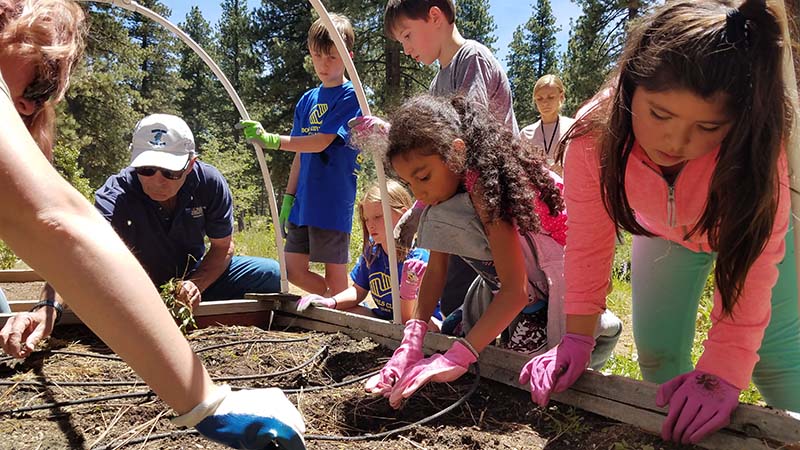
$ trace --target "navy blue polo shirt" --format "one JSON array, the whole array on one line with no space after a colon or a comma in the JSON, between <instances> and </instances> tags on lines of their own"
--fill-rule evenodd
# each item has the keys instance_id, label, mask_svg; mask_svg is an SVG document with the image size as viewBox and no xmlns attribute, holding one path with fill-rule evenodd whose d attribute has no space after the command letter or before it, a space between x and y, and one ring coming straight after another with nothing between
<instances>
[{"instance_id":1,"label":"navy blue polo shirt","mask_svg":"<svg viewBox=\"0 0 800 450\"><path fill-rule=\"evenodd\" d=\"M194 270L206 251L204 238L219 239L231 235L233 231L232 198L228 185L221 173L211 165L197 161L178 193L175 209L169 214L158 202L151 199L145 194L133 168L127 168L109 178L95 194L95 206L109 222L140 262L156 286L160 286L173 277L183 277Z\"/></svg>"}]
</instances>

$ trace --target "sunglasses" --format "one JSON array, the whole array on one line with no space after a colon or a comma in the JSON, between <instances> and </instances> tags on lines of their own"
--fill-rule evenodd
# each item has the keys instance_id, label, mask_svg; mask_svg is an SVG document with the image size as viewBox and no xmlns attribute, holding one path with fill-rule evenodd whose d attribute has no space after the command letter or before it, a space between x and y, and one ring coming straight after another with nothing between
<instances>
[{"instance_id":1,"label":"sunglasses","mask_svg":"<svg viewBox=\"0 0 800 450\"><path fill-rule=\"evenodd\" d=\"M161 168L153 167L138 167L134 169L138 176L150 177L156 174L156 172L160 172L163 177L170 180L178 180L185 174L186 168L176 171L169 170Z\"/></svg>"},{"instance_id":2,"label":"sunglasses","mask_svg":"<svg viewBox=\"0 0 800 450\"><path fill-rule=\"evenodd\" d=\"M23 98L32 102L41 107L45 102L49 101L58 89L58 81L53 79L52 76L47 76L46 73L52 74L57 73L57 64L48 61L48 69L39 71L36 77L26 88L23 93Z\"/></svg>"}]
</instances>

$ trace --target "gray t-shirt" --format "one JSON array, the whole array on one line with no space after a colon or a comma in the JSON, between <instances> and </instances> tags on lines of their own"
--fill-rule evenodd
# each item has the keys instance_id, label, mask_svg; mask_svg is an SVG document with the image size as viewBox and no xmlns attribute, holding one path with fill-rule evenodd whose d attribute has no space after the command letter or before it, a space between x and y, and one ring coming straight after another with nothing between
<instances>
[{"instance_id":1,"label":"gray t-shirt","mask_svg":"<svg viewBox=\"0 0 800 450\"><path fill-rule=\"evenodd\" d=\"M456 53L448 66L440 69L430 85L430 94L437 96L446 96L458 93L463 94L467 97L488 106L493 115L512 130L516 137L519 132L518 127L513 110L511 88L506 74L497 60L488 48L473 40L467 40Z\"/></svg>"}]
</instances>

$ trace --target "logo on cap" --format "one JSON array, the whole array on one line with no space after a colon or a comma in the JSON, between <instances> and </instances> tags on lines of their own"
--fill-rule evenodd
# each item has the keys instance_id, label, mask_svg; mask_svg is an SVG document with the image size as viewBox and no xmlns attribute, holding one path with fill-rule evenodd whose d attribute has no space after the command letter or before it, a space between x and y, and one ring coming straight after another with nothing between
<instances>
[{"instance_id":1,"label":"logo on cap","mask_svg":"<svg viewBox=\"0 0 800 450\"><path fill-rule=\"evenodd\" d=\"M150 144L157 147L165 147L166 143L161 140L164 134L168 133L168 130L158 129L154 129L150 132L154 134L154 135L151 141L149 141Z\"/></svg>"}]
</instances>

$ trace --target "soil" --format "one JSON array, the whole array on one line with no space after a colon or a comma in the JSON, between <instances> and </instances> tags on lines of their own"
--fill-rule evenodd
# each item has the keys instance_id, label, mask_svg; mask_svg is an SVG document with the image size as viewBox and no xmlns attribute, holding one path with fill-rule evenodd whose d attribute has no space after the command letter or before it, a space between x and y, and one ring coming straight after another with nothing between
<instances>
[{"instance_id":1,"label":"soil","mask_svg":"<svg viewBox=\"0 0 800 450\"><path fill-rule=\"evenodd\" d=\"M476 392L465 403L424 425L379 440L343 441L341 436L359 436L393 430L431 416L459 400L472 389L474 377L468 374L452 384L428 384L396 412L385 399L365 394L362 381L345 386L289 395L306 418L308 450L353 449L424 449L435 450L520 449L582 450L595 449L661 449L690 448L672 445L630 426L555 403L544 409L532 404L528 393L481 378ZM183 434L155 440L155 435L177 431L168 421L173 413L156 397L123 398L9 414L11 409L147 390L146 386L66 386L65 381L105 381L138 380L132 370L121 361L54 352L53 350L110 355L110 350L84 326L68 326L59 328L38 352L20 364L0 363L0 415L0 449L44 449L133 448L132 439L151 439L135 448L154 449L219 449L226 448L195 435ZM193 348L258 339L305 339L301 342L269 343L245 343L199 352L212 377L266 374L293 368L313 359L310 365L281 376L258 379L229 381L232 386L294 389L333 385L379 369L392 352L367 339L357 341L345 335L311 332L303 330L269 331L251 327L216 327L193 332L189 337ZM24 385L24 381L47 381L49 386ZM324 346L327 350L318 358L312 358Z\"/></svg>"}]
</instances>

